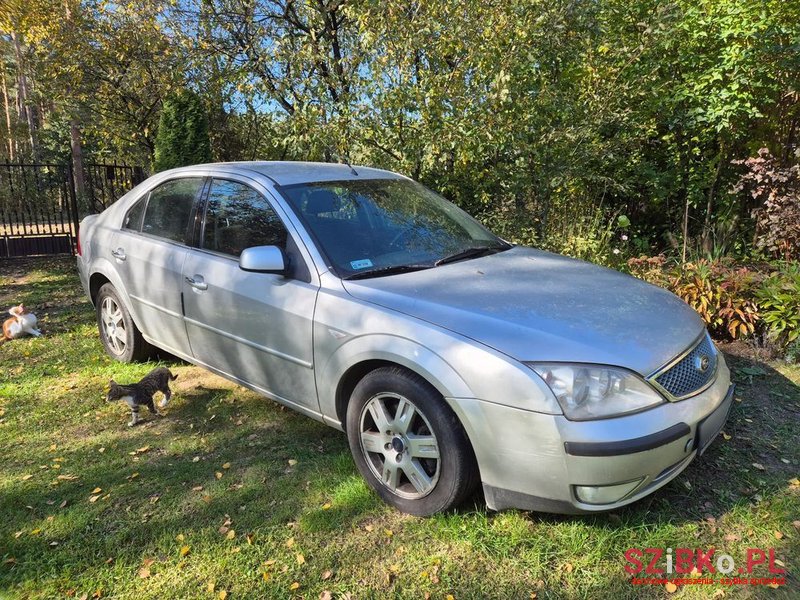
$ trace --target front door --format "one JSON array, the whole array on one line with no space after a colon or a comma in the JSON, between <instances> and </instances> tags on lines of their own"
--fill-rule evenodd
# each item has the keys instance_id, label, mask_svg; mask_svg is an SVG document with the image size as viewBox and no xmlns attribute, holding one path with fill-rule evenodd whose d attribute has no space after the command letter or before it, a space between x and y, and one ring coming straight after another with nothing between
<instances>
[{"instance_id":1,"label":"front door","mask_svg":"<svg viewBox=\"0 0 800 600\"><path fill-rule=\"evenodd\" d=\"M312 322L318 286L306 281L298 262L303 260L281 219L264 196L244 183L214 178L209 192L199 248L189 252L183 267L183 289L185 320L193 356L198 361L258 389L277 400L309 413L318 414L319 410L313 372ZM239 268L238 257L245 248L264 245L280 246L288 255L294 267L287 276L247 272Z\"/></svg>"}]
</instances>

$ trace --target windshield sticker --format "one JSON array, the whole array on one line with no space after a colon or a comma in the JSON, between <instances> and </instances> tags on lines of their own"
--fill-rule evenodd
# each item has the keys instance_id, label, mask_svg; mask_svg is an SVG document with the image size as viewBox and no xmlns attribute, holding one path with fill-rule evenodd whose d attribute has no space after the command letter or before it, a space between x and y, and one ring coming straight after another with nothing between
<instances>
[{"instance_id":1,"label":"windshield sticker","mask_svg":"<svg viewBox=\"0 0 800 600\"><path fill-rule=\"evenodd\" d=\"M350 264L351 268L355 270L367 268L373 266L372 260L367 259L363 259L361 260L351 261Z\"/></svg>"}]
</instances>

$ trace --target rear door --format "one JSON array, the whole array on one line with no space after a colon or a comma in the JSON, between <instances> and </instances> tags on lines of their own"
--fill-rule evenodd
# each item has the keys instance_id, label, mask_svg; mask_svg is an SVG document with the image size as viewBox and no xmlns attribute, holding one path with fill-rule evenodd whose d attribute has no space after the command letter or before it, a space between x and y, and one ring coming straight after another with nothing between
<instances>
[{"instance_id":1,"label":"rear door","mask_svg":"<svg viewBox=\"0 0 800 600\"><path fill-rule=\"evenodd\" d=\"M186 258L196 206L205 182L202 176L169 180L156 187L130 208L123 222L123 227L114 237L111 253L117 269L127 289L139 327L143 334L157 345L167 350L188 355L190 351L181 306L182 274L183 264Z\"/></svg>"},{"instance_id":2,"label":"rear door","mask_svg":"<svg viewBox=\"0 0 800 600\"><path fill-rule=\"evenodd\" d=\"M309 413L318 414L319 410L313 372L313 354L312 333L313 315L319 286L311 281L310 272L297 244L273 206L263 194L243 182L215 178L211 182L205 205L205 218L197 249L190 251L183 266L183 285L185 320L192 352L196 360L244 382L283 402ZM287 276L247 272L239 268L238 257L245 248L272 244L281 247L289 257L290 271Z\"/></svg>"}]
</instances>

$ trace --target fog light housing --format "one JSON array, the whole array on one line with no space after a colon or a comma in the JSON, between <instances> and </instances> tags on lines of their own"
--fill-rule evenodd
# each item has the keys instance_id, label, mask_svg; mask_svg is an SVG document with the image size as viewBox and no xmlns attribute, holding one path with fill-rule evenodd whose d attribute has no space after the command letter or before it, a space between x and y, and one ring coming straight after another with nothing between
<instances>
[{"instance_id":1,"label":"fog light housing","mask_svg":"<svg viewBox=\"0 0 800 600\"><path fill-rule=\"evenodd\" d=\"M635 480L615 485L601 486L575 486L575 493L578 500L584 503L596 505L611 504L620 501L640 485L644 478L644 476Z\"/></svg>"}]
</instances>

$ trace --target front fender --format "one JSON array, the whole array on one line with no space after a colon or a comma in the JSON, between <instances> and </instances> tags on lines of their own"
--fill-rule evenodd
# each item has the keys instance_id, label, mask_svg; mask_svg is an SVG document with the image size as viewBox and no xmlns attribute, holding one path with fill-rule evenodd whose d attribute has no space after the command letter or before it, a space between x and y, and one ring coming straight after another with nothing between
<instances>
[{"instance_id":1,"label":"front fender","mask_svg":"<svg viewBox=\"0 0 800 600\"><path fill-rule=\"evenodd\" d=\"M452 366L440 356L413 340L395 335L383 334L370 334L350 338L338 347L317 370L316 377L321 411L327 423L341 429L342 425L337 416L336 403L336 394L339 383L347 371L360 363L378 360L398 364L421 376L434 386L445 399L456 397L471 397L471 392L468 386Z\"/></svg>"}]
</instances>

